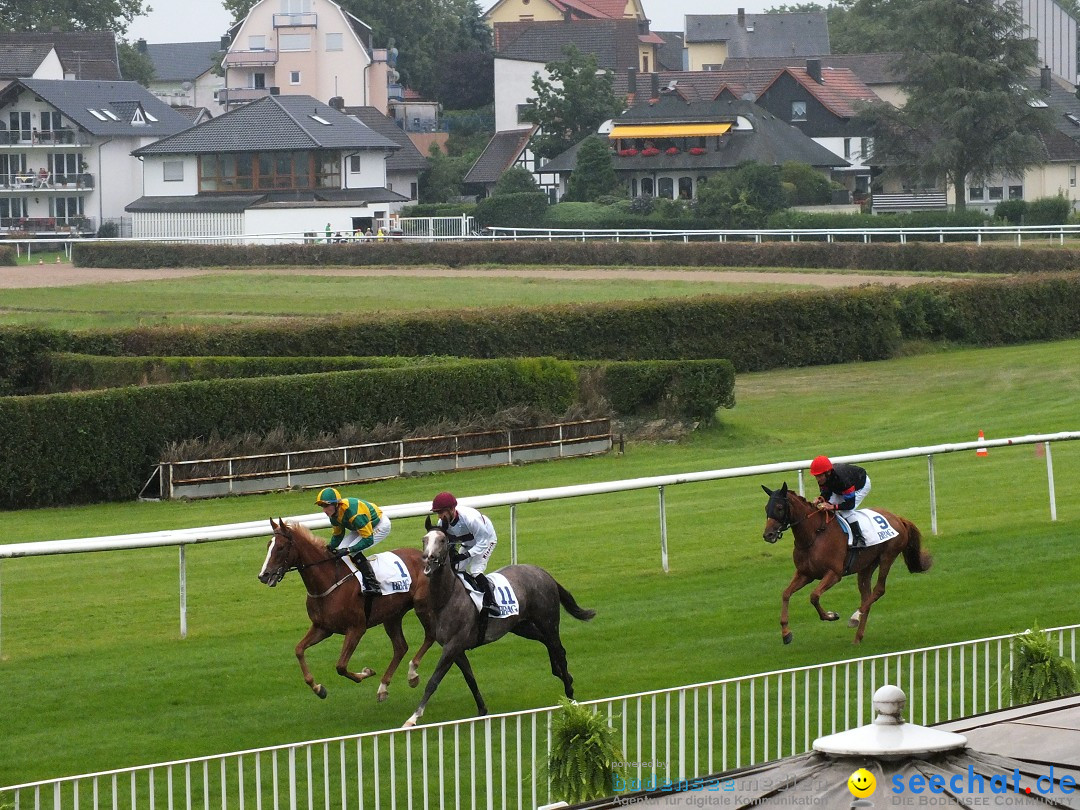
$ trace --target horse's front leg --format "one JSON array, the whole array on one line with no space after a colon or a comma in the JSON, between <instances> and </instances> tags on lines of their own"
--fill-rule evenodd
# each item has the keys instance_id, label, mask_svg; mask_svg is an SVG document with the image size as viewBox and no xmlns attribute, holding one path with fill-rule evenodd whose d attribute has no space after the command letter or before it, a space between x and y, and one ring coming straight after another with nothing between
<instances>
[{"instance_id":1,"label":"horse's front leg","mask_svg":"<svg viewBox=\"0 0 1080 810\"><path fill-rule=\"evenodd\" d=\"M782 594L782 604L780 620L783 643L787 644L791 643L793 636L789 629L789 600L792 595L811 581L810 578L797 571L787 587Z\"/></svg>"},{"instance_id":2,"label":"horse's front leg","mask_svg":"<svg viewBox=\"0 0 1080 810\"><path fill-rule=\"evenodd\" d=\"M835 621L839 619L839 615L832 611L827 611L823 610L820 604L820 598L823 593L840 581L842 576L831 570L825 573L819 585L811 594L810 601L817 611L822 621Z\"/></svg>"},{"instance_id":3,"label":"horse's front leg","mask_svg":"<svg viewBox=\"0 0 1080 810\"><path fill-rule=\"evenodd\" d=\"M469 662L464 651L462 651L455 661L468 685L476 703L478 712L478 716L485 716L488 712L485 702L480 692Z\"/></svg>"},{"instance_id":4,"label":"horse's front leg","mask_svg":"<svg viewBox=\"0 0 1080 810\"><path fill-rule=\"evenodd\" d=\"M388 696L388 687L395 672L408 649L408 645L402 630L401 616L388 618L384 623L385 632L390 639L393 647L393 657L381 680L377 693L377 702L384 702Z\"/></svg>"},{"instance_id":5,"label":"horse's front leg","mask_svg":"<svg viewBox=\"0 0 1080 810\"><path fill-rule=\"evenodd\" d=\"M413 727L422 716L429 700L459 655L463 652L464 646L455 639L444 646L442 654L428 682L418 707L402 727L409 728Z\"/></svg>"},{"instance_id":6,"label":"horse's front leg","mask_svg":"<svg viewBox=\"0 0 1080 810\"><path fill-rule=\"evenodd\" d=\"M886 588L886 578L896 557L883 557L878 568L878 576L873 591L868 594L864 594L860 612L859 625L852 643L859 644L863 638L871 606L884 595ZM867 578L869 585L869 572Z\"/></svg>"},{"instance_id":7,"label":"horse's front leg","mask_svg":"<svg viewBox=\"0 0 1080 810\"><path fill-rule=\"evenodd\" d=\"M359 683L366 679L375 675L375 671L369 667L365 667L360 673L353 672L348 669L348 664L358 644L367 629L362 626L354 626L349 629L345 635L345 640L336 667L338 674Z\"/></svg>"},{"instance_id":8,"label":"horse's front leg","mask_svg":"<svg viewBox=\"0 0 1080 810\"><path fill-rule=\"evenodd\" d=\"M331 631L313 624L306 634L295 647L295 654L299 662L305 682L319 698L326 699L327 692L324 686L315 682L307 664L305 654L306 649L319 643L332 635Z\"/></svg>"},{"instance_id":9,"label":"horse's front leg","mask_svg":"<svg viewBox=\"0 0 1080 810\"><path fill-rule=\"evenodd\" d=\"M421 646L416 654L411 661L409 667L407 681L410 687L414 688L419 685L420 678L418 668L421 661L426 653L435 641L435 636L431 633L427 633Z\"/></svg>"},{"instance_id":10,"label":"horse's front leg","mask_svg":"<svg viewBox=\"0 0 1080 810\"><path fill-rule=\"evenodd\" d=\"M869 598L870 592L870 581L874 567L868 567L858 572L858 587L860 594L860 608L853 613L848 622L849 628L855 628L859 626L861 618L863 614L863 606Z\"/></svg>"}]
</instances>

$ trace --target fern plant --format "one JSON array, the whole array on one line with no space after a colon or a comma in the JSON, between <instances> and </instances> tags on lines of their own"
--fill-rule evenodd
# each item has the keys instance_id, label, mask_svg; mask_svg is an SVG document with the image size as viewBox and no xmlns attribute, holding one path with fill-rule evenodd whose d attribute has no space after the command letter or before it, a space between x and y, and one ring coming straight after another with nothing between
<instances>
[{"instance_id":1,"label":"fern plant","mask_svg":"<svg viewBox=\"0 0 1080 810\"><path fill-rule=\"evenodd\" d=\"M551 745L547 766L547 774L552 798L575 804L611 795L615 792L615 777L623 777L626 773L616 731L600 713L562 697L559 710L553 717L551 729Z\"/></svg>"},{"instance_id":2,"label":"fern plant","mask_svg":"<svg viewBox=\"0 0 1080 810\"><path fill-rule=\"evenodd\" d=\"M1010 681L1010 698L1014 705L1025 704L1040 700L1069 696L1080 692L1080 677L1073 662L1057 653L1046 635L1036 628L1014 638L1013 659Z\"/></svg>"}]
</instances>

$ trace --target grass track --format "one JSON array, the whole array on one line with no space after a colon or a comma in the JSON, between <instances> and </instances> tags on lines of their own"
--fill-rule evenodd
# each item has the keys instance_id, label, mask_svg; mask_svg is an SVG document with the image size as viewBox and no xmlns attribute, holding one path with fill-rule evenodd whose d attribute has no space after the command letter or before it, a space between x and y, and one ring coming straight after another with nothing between
<instances>
[{"instance_id":1,"label":"grass track","mask_svg":"<svg viewBox=\"0 0 1080 810\"><path fill-rule=\"evenodd\" d=\"M778 486L778 479L743 479L667 489L671 574L660 573L655 493L645 491L531 505L518 509L520 558L549 568L598 619L587 625L564 619L564 639L581 700L1042 626L1078 622L1075 537L1080 526L1080 443L1061 443L1053 449L1059 521L1048 520L1045 461L1029 446L936 458L940 536L931 537L924 458L873 464L870 503L897 511L919 524L936 559L934 570L918 577L894 568L889 592L871 616L865 643L854 649L846 626L818 623L803 591L792 600L793 646L779 644L779 592L791 576L790 539L773 548L760 540L765 498L758 485ZM320 702L303 685L291 649L307 627L300 581L292 574L273 592L256 581L265 543L253 539L188 549L189 638L178 639L177 549L19 559L0 564L2 615L0 646L0 784L395 726L407 718L419 696L398 675L386 704L374 703L374 684L349 684L332 671L341 642L332 639L310 651L309 662L331 696ZM990 437L1077 429L1080 341L987 350L961 350L875 363L741 375L737 382L737 407L720 413L720 423L677 444L629 444L625 455L380 482L362 488L364 496L385 504L422 500L447 487L460 495L625 478L973 439L980 428ZM194 503L127 504L5 512L5 543L203 525L313 512L310 493L281 493ZM470 655L489 706L495 712L553 704L560 693L542 646L513 637ZM471 698L457 673L449 675L424 716L430 722L471 715ZM377 629L362 642L353 662L381 668L389 658L389 642ZM502 537L492 567L509 561L508 508L490 511ZM854 582L844 581L823 601L842 613L855 608ZM397 522L389 546L412 545L422 533L419 519ZM415 619L408 619L410 641L419 639Z\"/></svg>"}]
</instances>

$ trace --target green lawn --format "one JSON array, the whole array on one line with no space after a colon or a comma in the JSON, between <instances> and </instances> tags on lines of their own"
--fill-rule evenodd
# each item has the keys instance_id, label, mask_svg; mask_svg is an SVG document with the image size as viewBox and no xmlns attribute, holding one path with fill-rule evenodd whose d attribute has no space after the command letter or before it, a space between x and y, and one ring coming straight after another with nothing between
<instances>
[{"instance_id":1,"label":"green lawn","mask_svg":"<svg viewBox=\"0 0 1080 810\"><path fill-rule=\"evenodd\" d=\"M819 623L803 591L792 600L793 645L782 646L778 627L779 593L791 576L790 538L773 547L761 542L765 500L759 485L779 486L782 475L668 487L667 504L671 573L660 572L656 493L643 491L532 504L518 508L520 559L547 567L598 618L587 625L565 618L564 639L580 699L590 699L774 669L1078 621L1075 540L1080 524L1080 443L1066 442L1053 447L1058 522L1049 522L1045 461L1032 445L992 450L986 459L969 452L936 457L939 535L931 535L925 458L868 464L875 485L869 501L915 520L936 560L925 576L894 568L888 593L872 614L863 646L854 648L846 625ZM401 725L419 698L398 675L386 704L375 704L375 683L351 684L332 671L341 642L332 639L309 652L310 665L331 694L319 702L303 684L291 649L307 628L302 586L294 574L272 591L256 581L266 541L256 538L188 548L189 638L179 640L176 548L5 560L0 565L0 718L0 785L57 776ZM384 505L424 500L444 488L465 495L626 478L970 440L982 429L988 438L1078 429L1076 403L1080 397L1080 340L988 350L966 349L864 364L739 375L736 409L720 412L720 422L677 443L629 443L623 455L376 482L353 490ZM100 505L4 513L6 543L216 524L314 512L311 492L304 492L182 503ZM551 705L562 692L540 645L512 637L470 655L492 712ZM432 722L471 715L472 701L458 673L450 673L423 718ZM380 668L389 659L389 642L377 629L362 642L353 662ZM489 510L502 537L492 567L509 562L509 509ZM414 545L423 531L420 519L397 521L388 546ZM845 580L823 602L841 613L855 609L855 583ZM411 641L419 637L415 619L407 620Z\"/></svg>"},{"instance_id":2,"label":"green lawn","mask_svg":"<svg viewBox=\"0 0 1080 810\"><path fill-rule=\"evenodd\" d=\"M462 276L458 278L422 278L392 274L369 277L305 275L299 269L296 274L282 275L240 271L178 279L0 291L0 325L31 325L72 329L235 322L239 320L331 316L342 313L414 311L425 308L454 309L475 307L480 300L485 308L516 305L535 305L677 297L710 294L809 289L811 285L784 282L784 274L776 274L777 283L749 283L702 281L661 281L650 278L583 280Z\"/></svg>"}]
</instances>

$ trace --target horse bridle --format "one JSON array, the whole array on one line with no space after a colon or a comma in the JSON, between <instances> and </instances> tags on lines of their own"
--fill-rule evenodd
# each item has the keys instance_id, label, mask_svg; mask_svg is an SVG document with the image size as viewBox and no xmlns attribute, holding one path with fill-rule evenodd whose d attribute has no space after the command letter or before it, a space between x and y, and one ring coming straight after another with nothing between
<instances>
[{"instance_id":1,"label":"horse bridle","mask_svg":"<svg viewBox=\"0 0 1080 810\"><path fill-rule=\"evenodd\" d=\"M791 509L790 502L786 496L783 499L784 512L785 520L781 521L777 533L777 542L785 532L809 518L816 510L809 512L793 522L790 518Z\"/></svg>"},{"instance_id":2,"label":"horse bridle","mask_svg":"<svg viewBox=\"0 0 1080 810\"><path fill-rule=\"evenodd\" d=\"M288 572L294 570L300 573L304 570L324 563L341 559L337 556L332 554L328 557L309 564L294 564L284 569L278 581ZM322 593L316 594L307 591L308 596L312 598L324 598L335 591L352 577L352 571L347 571L346 575L337 581ZM294 541L292 535L276 529L273 533L274 537L283 536L285 540L285 553L289 554Z\"/></svg>"}]
</instances>

